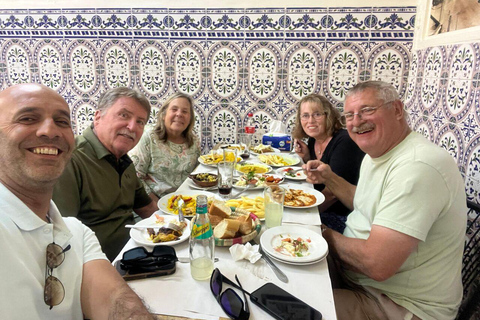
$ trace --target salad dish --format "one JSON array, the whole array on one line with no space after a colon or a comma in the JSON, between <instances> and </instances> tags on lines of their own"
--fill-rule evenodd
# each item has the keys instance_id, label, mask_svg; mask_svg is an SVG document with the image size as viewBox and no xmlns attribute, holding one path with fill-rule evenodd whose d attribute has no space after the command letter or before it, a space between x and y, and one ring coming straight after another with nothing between
<instances>
[{"instance_id":1,"label":"salad dish","mask_svg":"<svg viewBox=\"0 0 480 320\"><path fill-rule=\"evenodd\" d=\"M233 188L245 189L248 185L252 185L249 190L262 189L269 185L278 184L284 182L284 177L280 175L274 174L256 174L252 172L248 172L250 173L245 174L234 180Z\"/></svg>"},{"instance_id":2,"label":"salad dish","mask_svg":"<svg viewBox=\"0 0 480 320\"><path fill-rule=\"evenodd\" d=\"M301 170L294 172L295 170L302 169L301 167L283 167L278 169L277 168L276 173L279 174L284 175L286 179L295 180L305 180L307 177L303 170Z\"/></svg>"},{"instance_id":3,"label":"salad dish","mask_svg":"<svg viewBox=\"0 0 480 320\"><path fill-rule=\"evenodd\" d=\"M281 262L300 265L304 265L318 262L325 258L328 252L328 244L319 233L305 227L288 225L290 226L281 226L268 229L261 235L260 242L263 250L271 257Z\"/></svg>"}]
</instances>

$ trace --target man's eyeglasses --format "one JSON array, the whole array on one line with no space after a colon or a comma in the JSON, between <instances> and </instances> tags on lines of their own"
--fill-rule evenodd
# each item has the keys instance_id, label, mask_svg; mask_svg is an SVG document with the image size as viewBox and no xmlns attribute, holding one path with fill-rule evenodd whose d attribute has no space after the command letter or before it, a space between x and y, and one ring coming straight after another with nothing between
<instances>
[{"instance_id":1,"label":"man's eyeglasses","mask_svg":"<svg viewBox=\"0 0 480 320\"><path fill-rule=\"evenodd\" d=\"M355 113L347 112L349 113L344 113L344 118L345 116L346 121L353 121L355 115L357 115L361 120L365 116L373 115L377 110L378 109L394 101L388 101L390 102L385 102L385 103L379 106L375 107L366 107L359 110L359 112Z\"/></svg>"},{"instance_id":2,"label":"man's eyeglasses","mask_svg":"<svg viewBox=\"0 0 480 320\"><path fill-rule=\"evenodd\" d=\"M231 319L238 320L245 320L249 319L250 314L247 299L245 293L249 294L248 292L244 291L240 282L237 276L235 276L238 285L221 274L221 272L216 268L213 272L210 281L210 287L212 292L222 308ZM244 296L245 304L245 310L244 307L244 302L238 295L235 291L229 288L222 292L222 283L224 282L242 291Z\"/></svg>"},{"instance_id":3,"label":"man's eyeglasses","mask_svg":"<svg viewBox=\"0 0 480 320\"><path fill-rule=\"evenodd\" d=\"M69 244L65 249L58 245L53 242L47 246L46 253L46 270L44 292L44 300L46 304L50 306L50 310L55 306L60 304L63 300L65 296L65 290L63 285L61 281L57 278L52 275L53 269L59 267L63 262L65 258L65 252L69 251L71 247Z\"/></svg>"},{"instance_id":4,"label":"man's eyeglasses","mask_svg":"<svg viewBox=\"0 0 480 320\"><path fill-rule=\"evenodd\" d=\"M156 246L150 254L144 247L137 247L124 252L120 265L123 270L128 270L130 274L142 273L170 269L175 266L175 262L178 260L174 248L169 246Z\"/></svg>"},{"instance_id":5,"label":"man's eyeglasses","mask_svg":"<svg viewBox=\"0 0 480 320\"><path fill-rule=\"evenodd\" d=\"M310 115L311 114L305 113L300 115L301 121L308 121L311 116L314 120L320 120L325 114L326 113L319 112L315 112Z\"/></svg>"}]
</instances>

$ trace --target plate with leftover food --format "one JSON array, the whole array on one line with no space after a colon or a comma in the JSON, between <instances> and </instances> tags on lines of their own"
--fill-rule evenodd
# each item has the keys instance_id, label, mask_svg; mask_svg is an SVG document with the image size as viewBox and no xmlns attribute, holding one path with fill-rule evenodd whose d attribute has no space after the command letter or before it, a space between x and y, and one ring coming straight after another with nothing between
<instances>
[{"instance_id":1,"label":"plate with leftover food","mask_svg":"<svg viewBox=\"0 0 480 320\"><path fill-rule=\"evenodd\" d=\"M300 161L299 157L297 156L285 154L271 153L264 153L266 154L262 154L258 155L258 159L263 163L264 163L273 167L277 167L292 166L297 165Z\"/></svg>"},{"instance_id":2,"label":"plate with leftover food","mask_svg":"<svg viewBox=\"0 0 480 320\"><path fill-rule=\"evenodd\" d=\"M161 215L153 213L150 217L138 222L135 226L155 226L152 228L144 228L138 229L132 228L130 231L130 237L139 244L147 246L152 246L163 245L172 246L185 241L190 237L190 222L187 218L183 223L179 222L177 217L169 215ZM174 230L166 227L171 223L172 223L180 227L183 231Z\"/></svg>"},{"instance_id":3,"label":"plate with leftover food","mask_svg":"<svg viewBox=\"0 0 480 320\"><path fill-rule=\"evenodd\" d=\"M281 226L268 229L261 235L260 242L263 250L270 256L282 262L299 264L310 264L322 260L328 254L328 244L320 234L310 229L304 227L288 225L290 226Z\"/></svg>"},{"instance_id":4,"label":"plate with leftover food","mask_svg":"<svg viewBox=\"0 0 480 320\"><path fill-rule=\"evenodd\" d=\"M280 150L269 145L258 144L260 145L252 146L250 147L250 151L254 154L258 155L259 154L271 152L279 153L281 152Z\"/></svg>"},{"instance_id":5,"label":"plate with leftover food","mask_svg":"<svg viewBox=\"0 0 480 320\"><path fill-rule=\"evenodd\" d=\"M247 174L250 172L252 172L256 174L261 174L270 172L273 169L269 166L261 163L250 162L246 161L244 162L238 163L235 168L238 172L243 174Z\"/></svg>"},{"instance_id":6,"label":"plate with leftover food","mask_svg":"<svg viewBox=\"0 0 480 320\"><path fill-rule=\"evenodd\" d=\"M251 187L249 187L249 190L253 190L262 189L270 185L279 184L284 181L284 177L280 175L274 174L255 174L251 172L234 179L233 188L244 189L249 185L254 185Z\"/></svg>"},{"instance_id":7,"label":"plate with leftover food","mask_svg":"<svg viewBox=\"0 0 480 320\"><path fill-rule=\"evenodd\" d=\"M224 161L223 151L224 150L221 149L214 151L204 155L199 156L198 160L201 164L212 167L216 167L217 165L220 161ZM230 152L226 149L225 157L226 161L230 161L234 162L235 158L234 152ZM236 161L237 162L243 161L242 160L242 158L237 156Z\"/></svg>"},{"instance_id":8,"label":"plate with leftover food","mask_svg":"<svg viewBox=\"0 0 480 320\"><path fill-rule=\"evenodd\" d=\"M313 188L303 186L294 184L289 184L281 186L286 189L284 202L284 206L290 208L310 208L315 207L319 205L324 202L325 198L323 194L317 190Z\"/></svg>"},{"instance_id":9,"label":"plate with leftover food","mask_svg":"<svg viewBox=\"0 0 480 320\"><path fill-rule=\"evenodd\" d=\"M158 208L165 213L171 215L178 215L178 210L177 203L181 196L184 202L183 212L185 217L191 217L195 216L196 210L196 197L199 195L207 195L209 205L215 199L220 199L220 197L213 193L207 191L195 190L184 190L170 193L162 197L158 202Z\"/></svg>"},{"instance_id":10,"label":"plate with leftover food","mask_svg":"<svg viewBox=\"0 0 480 320\"><path fill-rule=\"evenodd\" d=\"M300 170L296 172L293 171L303 168L296 166L298 167L283 167L276 170L276 173L279 174L284 175L286 179L297 180L305 180L307 177L303 170Z\"/></svg>"}]
</instances>

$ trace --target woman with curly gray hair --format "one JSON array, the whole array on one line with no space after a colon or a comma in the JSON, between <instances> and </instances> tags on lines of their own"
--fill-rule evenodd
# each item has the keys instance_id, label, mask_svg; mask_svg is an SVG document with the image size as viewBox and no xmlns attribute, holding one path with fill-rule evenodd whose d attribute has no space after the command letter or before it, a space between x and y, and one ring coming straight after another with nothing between
<instances>
[{"instance_id":1,"label":"woman with curly gray hair","mask_svg":"<svg viewBox=\"0 0 480 320\"><path fill-rule=\"evenodd\" d=\"M358 180L360 165L364 156L364 154L351 139L346 131L340 114L325 97L317 94L311 94L304 97L299 101L298 106L296 120L296 124L292 134L295 140L294 147L295 152L302 158L305 163L310 160L319 160L331 166L333 172L342 177L351 183L356 184ZM346 217L351 211L340 202L324 184L317 184L313 187L324 194L325 200L319 207L322 223L342 233L345 226ZM302 139L307 139L307 143L303 142Z\"/></svg>"},{"instance_id":2,"label":"woman with curly gray hair","mask_svg":"<svg viewBox=\"0 0 480 320\"><path fill-rule=\"evenodd\" d=\"M158 112L157 123L153 130L146 130L138 144L129 154L135 166L138 175L150 197L156 201L165 194L175 191L195 168L198 164L198 158L201 152L198 139L193 132L194 124L194 116L193 101L191 97L182 93L175 93L167 99Z\"/></svg>"}]
</instances>

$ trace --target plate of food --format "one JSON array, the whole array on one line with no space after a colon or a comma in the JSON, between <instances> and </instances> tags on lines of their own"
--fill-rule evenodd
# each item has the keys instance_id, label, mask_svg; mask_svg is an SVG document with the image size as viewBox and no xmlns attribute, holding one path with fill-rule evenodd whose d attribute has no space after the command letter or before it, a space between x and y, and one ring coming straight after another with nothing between
<instances>
[{"instance_id":1,"label":"plate of food","mask_svg":"<svg viewBox=\"0 0 480 320\"><path fill-rule=\"evenodd\" d=\"M240 199L231 199L226 201L226 205L231 208L235 210L242 210L253 214L263 221L265 216L264 207L264 198L260 196L254 198L242 196Z\"/></svg>"},{"instance_id":2,"label":"plate of food","mask_svg":"<svg viewBox=\"0 0 480 320\"><path fill-rule=\"evenodd\" d=\"M261 174L270 172L273 169L269 166L261 163L249 162L245 161L245 162L238 163L235 168L238 172L243 174L247 174L250 172L252 172L256 174Z\"/></svg>"},{"instance_id":3,"label":"plate of food","mask_svg":"<svg viewBox=\"0 0 480 320\"><path fill-rule=\"evenodd\" d=\"M279 153L281 152L280 150L269 145L268 145L258 144L260 145L252 146L250 147L250 151L254 154L258 155L259 154L275 152L275 153Z\"/></svg>"},{"instance_id":4,"label":"plate of food","mask_svg":"<svg viewBox=\"0 0 480 320\"><path fill-rule=\"evenodd\" d=\"M310 208L315 207L319 205L324 202L325 198L323 194L319 191L313 188L303 186L294 184L288 184L281 186L286 189L284 202L284 206L290 208Z\"/></svg>"},{"instance_id":5,"label":"plate of food","mask_svg":"<svg viewBox=\"0 0 480 320\"><path fill-rule=\"evenodd\" d=\"M274 174L255 174L252 172L243 175L238 178L235 178L233 186L234 188L243 189L247 188L248 185L254 185L250 187L249 186L249 190L253 190L262 189L270 185L279 184L284 182L284 177L280 175Z\"/></svg>"},{"instance_id":6,"label":"plate of food","mask_svg":"<svg viewBox=\"0 0 480 320\"><path fill-rule=\"evenodd\" d=\"M217 174L209 173L198 173L194 174L190 174L189 177L195 186L202 188L208 188L215 187L217 184L217 178L218 180Z\"/></svg>"},{"instance_id":7,"label":"plate of food","mask_svg":"<svg viewBox=\"0 0 480 320\"><path fill-rule=\"evenodd\" d=\"M213 151L205 155L201 155L198 159L199 163L200 163L207 166L216 167L219 161L224 161L223 151L224 150L220 149L219 150ZM229 152L228 149L225 153L225 157L226 161L235 161L235 152ZM236 162L238 162L242 161L242 158L237 156L236 158Z\"/></svg>"},{"instance_id":8,"label":"plate of food","mask_svg":"<svg viewBox=\"0 0 480 320\"><path fill-rule=\"evenodd\" d=\"M294 166L300 162L300 160L298 156L293 156L285 154L271 153L266 153L258 155L258 158L262 163L275 167Z\"/></svg>"},{"instance_id":9,"label":"plate of food","mask_svg":"<svg viewBox=\"0 0 480 320\"><path fill-rule=\"evenodd\" d=\"M322 260L328 254L328 244L320 234L310 229L304 227L291 225L287 226L280 226L268 229L261 235L260 242L263 250L270 256L280 261L298 264L308 264Z\"/></svg>"},{"instance_id":10,"label":"plate of food","mask_svg":"<svg viewBox=\"0 0 480 320\"><path fill-rule=\"evenodd\" d=\"M304 171L298 169L303 169L300 167L283 167L276 170L276 173L282 175L286 178L292 180L306 180L307 177ZM295 171L298 170L300 171Z\"/></svg>"},{"instance_id":11,"label":"plate of food","mask_svg":"<svg viewBox=\"0 0 480 320\"><path fill-rule=\"evenodd\" d=\"M230 246L234 244L243 244L255 238L261 230L261 226L259 218L255 215L245 210L233 208L229 207L224 201L214 201L209 209L209 216L213 231L216 246Z\"/></svg>"},{"instance_id":12,"label":"plate of food","mask_svg":"<svg viewBox=\"0 0 480 320\"><path fill-rule=\"evenodd\" d=\"M219 147L219 149L228 149L240 151L242 150L241 146L238 144L221 144Z\"/></svg>"},{"instance_id":13,"label":"plate of food","mask_svg":"<svg viewBox=\"0 0 480 320\"><path fill-rule=\"evenodd\" d=\"M154 214L148 218L142 220L135 224L136 227L143 227L141 228L132 228L130 231L130 237L139 244L147 246L152 246L163 245L172 246L185 241L190 237L190 221L186 219L183 223L179 222L176 216ZM173 230L167 227L170 222L178 226L182 229L181 231ZM151 228L146 228L151 226Z\"/></svg>"},{"instance_id":14,"label":"plate of food","mask_svg":"<svg viewBox=\"0 0 480 320\"><path fill-rule=\"evenodd\" d=\"M190 190L186 191L179 191L167 194L161 198L158 202L158 208L165 213L171 215L178 215L178 210L177 203L181 196L184 202L184 217L192 217L195 215L196 207L196 197L199 195L206 195L208 199L208 203L211 204L212 200L219 199L221 198L213 193L207 191L195 190Z\"/></svg>"}]
</instances>

